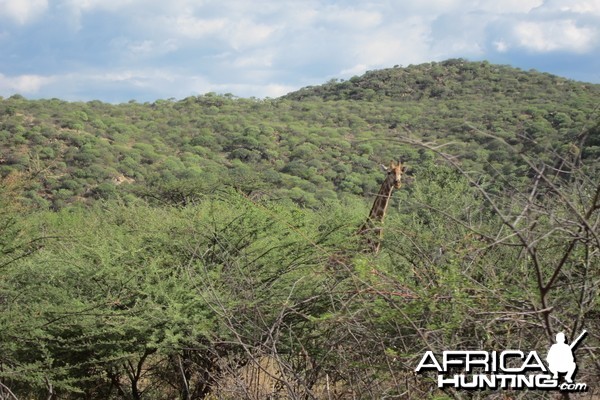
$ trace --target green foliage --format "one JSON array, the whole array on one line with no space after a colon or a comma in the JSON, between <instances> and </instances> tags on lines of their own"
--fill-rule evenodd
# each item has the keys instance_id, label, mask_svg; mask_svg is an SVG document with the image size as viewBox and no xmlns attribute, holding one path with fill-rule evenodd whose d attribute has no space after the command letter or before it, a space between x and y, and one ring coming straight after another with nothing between
<instances>
[{"instance_id":1,"label":"green foliage","mask_svg":"<svg viewBox=\"0 0 600 400\"><path fill-rule=\"evenodd\" d=\"M320 217L294 207L258 205L232 192L222 194L194 207L158 209L143 205L121 206L111 202L91 210L65 210L58 213L42 213L28 217L28 223L53 234L58 239L47 243L44 249L4 272L0 287L2 330L0 337L2 371L0 377L17 393L41 393L51 385L56 394L81 393L92 396L124 379L135 380L126 367L142 362L146 368L155 368L183 348L206 348L203 358L210 358L217 349L205 346L215 336L218 342L234 340L228 326L235 318L236 333L251 336L261 334L253 324L271 323L277 320L280 306L293 307L312 295L322 279L310 274L317 266L321 256L313 251L314 227ZM224 313L230 317L226 319L214 319Z\"/></svg>"},{"instance_id":2,"label":"green foliage","mask_svg":"<svg viewBox=\"0 0 600 400\"><path fill-rule=\"evenodd\" d=\"M524 348L544 351L556 330L598 332L598 232L600 197L597 180L600 131L596 113L599 87L481 62L451 61L369 72L362 77L305 89L276 100L241 99L214 94L145 104L68 103L57 100L28 101L18 95L0 101L0 382L21 398L189 399L210 398L445 398L426 377L414 377L412 372L424 350ZM372 199L384 177L376 165L400 158L410 167L401 189L395 191L388 208L381 254L366 254L355 232L369 212L364 197ZM600 375L591 356L581 355L580 374L590 386ZM598 347L597 339L590 335L585 345Z\"/></svg>"}]
</instances>

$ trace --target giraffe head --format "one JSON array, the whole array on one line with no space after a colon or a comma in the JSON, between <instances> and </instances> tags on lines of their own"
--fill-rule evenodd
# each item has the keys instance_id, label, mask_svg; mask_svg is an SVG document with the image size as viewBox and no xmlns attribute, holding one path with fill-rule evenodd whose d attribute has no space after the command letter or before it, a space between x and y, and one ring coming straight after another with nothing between
<instances>
[{"instance_id":1,"label":"giraffe head","mask_svg":"<svg viewBox=\"0 0 600 400\"><path fill-rule=\"evenodd\" d=\"M402 175L406 169L406 168L401 161L396 162L392 160L387 168L383 163L381 166L383 170L388 174L386 180L390 180L394 187L394 188L399 189L401 186L401 179Z\"/></svg>"}]
</instances>

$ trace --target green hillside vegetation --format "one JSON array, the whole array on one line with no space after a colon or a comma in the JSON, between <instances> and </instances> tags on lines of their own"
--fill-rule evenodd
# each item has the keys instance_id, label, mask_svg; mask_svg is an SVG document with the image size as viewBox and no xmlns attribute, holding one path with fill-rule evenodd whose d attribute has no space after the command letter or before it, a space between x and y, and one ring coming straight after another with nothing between
<instances>
[{"instance_id":1,"label":"green hillside vegetation","mask_svg":"<svg viewBox=\"0 0 600 400\"><path fill-rule=\"evenodd\" d=\"M414 375L413 371L425 351L532 349L544 357L557 332L565 332L570 341L585 328L589 335L577 351L577 382L587 382L589 393L598 393L600 377L600 261L600 85L572 81L544 73L460 59L369 72L362 76L303 89L276 99L246 99L214 94L142 104L71 103L60 100L29 100L17 95L0 100L0 399L259 399L450 398L487 398L489 391L468 392L436 389L436 374ZM409 167L402 187L392 196L379 255L365 253L356 234L384 177L377 164L400 159ZM552 397L555 392L531 391L525 397Z\"/></svg>"},{"instance_id":2,"label":"green hillside vegetation","mask_svg":"<svg viewBox=\"0 0 600 400\"><path fill-rule=\"evenodd\" d=\"M598 122L597 111L600 86L570 81L547 74L520 71L507 67L455 60L447 62L376 71L349 80L301 90L279 99L260 100L210 94L173 101L111 105L99 102L69 103L55 99L34 101L15 96L0 102L0 174L5 176L11 171L29 171L36 176L26 195L31 202L43 208L59 209L65 205L146 192L167 202L186 203L224 183L271 198L290 198L301 204L315 206L347 194L368 195L378 188L379 173L372 165L401 156L416 171L431 156L421 149L401 143L408 135L422 141L453 142L452 153L458 156L464 168L493 177L500 175L514 182L527 183L528 168L516 154L521 152L550 163L554 157L552 151L565 151L564 146L574 146L572 151L584 151L583 158L600 156L597 134L583 145L583 139ZM516 151L510 151L489 135L494 135L506 141Z\"/></svg>"}]
</instances>

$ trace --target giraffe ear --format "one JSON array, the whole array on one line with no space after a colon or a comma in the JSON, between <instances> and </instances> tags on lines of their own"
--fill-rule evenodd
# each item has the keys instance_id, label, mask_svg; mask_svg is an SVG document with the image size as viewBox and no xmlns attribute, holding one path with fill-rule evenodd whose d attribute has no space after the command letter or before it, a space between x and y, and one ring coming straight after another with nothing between
<instances>
[{"instance_id":1,"label":"giraffe ear","mask_svg":"<svg viewBox=\"0 0 600 400\"><path fill-rule=\"evenodd\" d=\"M390 169L383 164L380 164L380 166L382 170L382 171L386 172Z\"/></svg>"}]
</instances>

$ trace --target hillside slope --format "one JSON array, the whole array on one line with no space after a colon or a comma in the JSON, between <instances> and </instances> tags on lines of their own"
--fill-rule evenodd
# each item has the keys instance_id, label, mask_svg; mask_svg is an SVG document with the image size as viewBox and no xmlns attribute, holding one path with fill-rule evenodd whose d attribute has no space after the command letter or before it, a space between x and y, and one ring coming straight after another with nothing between
<instances>
[{"instance_id":1,"label":"hillside slope","mask_svg":"<svg viewBox=\"0 0 600 400\"><path fill-rule=\"evenodd\" d=\"M379 175L375 165L402 157L418 175L420 165L431 159L431 154L418 146L407 144L405 138L409 136L416 140L455 143L446 149L468 169L492 176L499 175L517 182L527 177L528 168L517 155L521 152L549 161L566 146L584 157L599 157L598 106L600 98L600 85L581 83L533 71L526 72L509 67L462 60L450 60L445 62L373 71L346 81L305 88L278 99L260 100L210 94L173 101L112 105L99 102L70 103L55 99L31 101L17 95L0 101L0 174L5 175L12 171L29 171L35 178L28 188L27 197L34 204L59 208L69 203L119 196L143 195L172 203L190 203L200 193L212 190L224 183L261 196L292 199L298 203L311 206L348 193L362 195L376 191ZM507 147L489 135L498 136L513 147Z\"/></svg>"}]
</instances>

